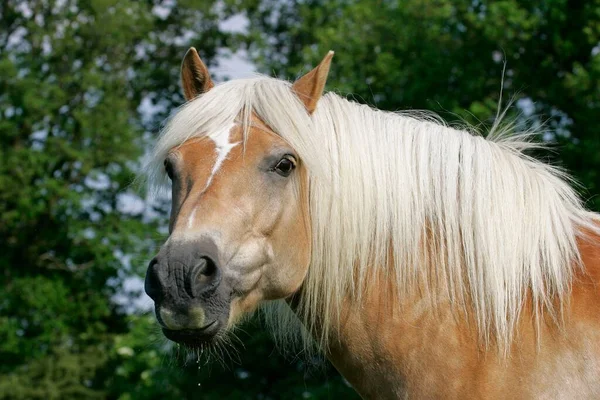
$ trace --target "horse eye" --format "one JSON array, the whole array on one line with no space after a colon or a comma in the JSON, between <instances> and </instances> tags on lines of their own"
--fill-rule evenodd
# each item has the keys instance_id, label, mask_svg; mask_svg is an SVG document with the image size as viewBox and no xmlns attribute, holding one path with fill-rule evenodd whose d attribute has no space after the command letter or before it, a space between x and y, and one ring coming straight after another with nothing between
<instances>
[{"instance_id":1,"label":"horse eye","mask_svg":"<svg viewBox=\"0 0 600 400\"><path fill-rule=\"evenodd\" d=\"M273 169L275 172L284 177L288 177L294 169L295 167L295 163L292 159L288 158L291 156L287 156L278 161L278 162Z\"/></svg>"},{"instance_id":2,"label":"horse eye","mask_svg":"<svg viewBox=\"0 0 600 400\"><path fill-rule=\"evenodd\" d=\"M165 159L163 164L164 164L165 171L170 179L172 180L173 178L173 167L171 163L168 159Z\"/></svg>"}]
</instances>

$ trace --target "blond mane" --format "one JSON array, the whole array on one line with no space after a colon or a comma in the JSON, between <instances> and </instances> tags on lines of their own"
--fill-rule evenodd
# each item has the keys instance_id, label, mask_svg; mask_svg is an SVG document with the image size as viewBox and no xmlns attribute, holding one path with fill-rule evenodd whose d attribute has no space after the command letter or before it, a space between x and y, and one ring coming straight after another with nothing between
<instances>
[{"instance_id":1,"label":"blond mane","mask_svg":"<svg viewBox=\"0 0 600 400\"><path fill-rule=\"evenodd\" d=\"M592 229L599 216L585 210L564 172L522 154L530 145L526 135L500 131L497 127L487 137L448 127L433 118L424 118L422 114L384 112L349 101L333 93L326 94L319 102L314 114L309 116L287 82L264 77L223 83L182 107L170 120L161 134L148 169L151 184L159 184L163 180L162 161L169 150L191 137L215 132L240 116L247 121L252 111L296 150L309 172L310 219L312 228L312 258L296 312L309 331L319 323L321 335L316 340L323 346L334 336L342 303L347 296L359 300L375 275L386 276L395 286L399 298L414 291L416 285L443 295L458 309L471 310L485 343L491 339L503 346L509 343L526 298L530 297L536 310L543 309L558 315L557 308L567 297L575 269L581 263L576 240L584 229Z\"/></svg>"}]
</instances>

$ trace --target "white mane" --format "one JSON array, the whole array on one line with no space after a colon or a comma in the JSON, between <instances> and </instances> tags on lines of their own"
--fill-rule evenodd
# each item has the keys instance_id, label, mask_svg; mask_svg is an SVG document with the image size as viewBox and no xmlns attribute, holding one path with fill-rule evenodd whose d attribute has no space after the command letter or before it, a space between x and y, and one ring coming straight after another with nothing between
<instances>
[{"instance_id":1,"label":"white mane","mask_svg":"<svg viewBox=\"0 0 600 400\"><path fill-rule=\"evenodd\" d=\"M459 309L471 311L486 342L492 337L502 346L509 343L526 296L530 296L536 310L556 311L555 301L567 299L574 270L580 262L576 239L583 229L592 229L599 216L585 210L562 171L523 155L522 150L530 146L521 135L489 134L488 139L415 115L384 112L351 102L329 92L321 99L314 114L309 116L287 82L262 77L224 83L182 107L165 128L157 145L150 171L151 181L162 177L162 161L167 151L190 137L217 131L241 115L246 119L253 111L296 150L309 170L310 216L313 237L312 259L304 285L299 307L300 317L310 329L317 321L323 325L321 341L325 345L337 322L343 297L350 295L359 300L365 286L380 272L395 283L399 297L414 291L416 286L444 295Z\"/></svg>"}]
</instances>

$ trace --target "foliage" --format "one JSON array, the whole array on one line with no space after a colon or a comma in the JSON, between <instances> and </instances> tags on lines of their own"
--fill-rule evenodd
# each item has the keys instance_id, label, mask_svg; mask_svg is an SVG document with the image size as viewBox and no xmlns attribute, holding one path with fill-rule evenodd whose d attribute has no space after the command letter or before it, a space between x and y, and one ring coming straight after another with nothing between
<instances>
[{"instance_id":1,"label":"foliage","mask_svg":"<svg viewBox=\"0 0 600 400\"><path fill-rule=\"evenodd\" d=\"M214 399L247 399L254 398L269 399L314 398L330 399L354 395L338 374L319 360L315 360L315 365L307 366L304 361L298 359L293 363L286 359L276 350L262 327L254 321L236 333L242 341L213 352L212 356L192 354L169 343L156 327L155 317L135 316L129 320L131 330L127 334L118 336L106 371L112 371L106 385L113 390L108 396L121 399L148 399L152 398L171 399L191 398Z\"/></svg>"},{"instance_id":2,"label":"foliage","mask_svg":"<svg viewBox=\"0 0 600 400\"><path fill-rule=\"evenodd\" d=\"M220 49L243 45L263 72L292 78L316 64L329 48L336 51L328 87L384 109L434 109L448 120L488 121L496 112L505 59L504 93L515 95L524 114L534 114L534 122L547 121L546 137L559 143L560 162L572 171L593 196L600 190L600 138L595 121L600 107L600 0L481 1L419 0L311 0L299 1L261 0L152 0L140 1L121 0L0 1L0 345L0 399L64 399L87 398L142 399L200 398L213 399L339 398L355 396L329 364L309 368L303 359L283 360L258 323L248 324L230 361L202 365L165 341L152 317L138 313L128 314L121 305L133 302L135 296L115 301L125 293L124 282L131 276L143 276L145 265L163 238L164 208L149 206L131 186L141 155L166 115L183 101L178 85L179 63L188 46L195 45L210 68ZM250 21L248 33L224 33L218 22L234 13L243 13ZM600 197L591 198L590 205L600 210Z\"/></svg>"}]
</instances>

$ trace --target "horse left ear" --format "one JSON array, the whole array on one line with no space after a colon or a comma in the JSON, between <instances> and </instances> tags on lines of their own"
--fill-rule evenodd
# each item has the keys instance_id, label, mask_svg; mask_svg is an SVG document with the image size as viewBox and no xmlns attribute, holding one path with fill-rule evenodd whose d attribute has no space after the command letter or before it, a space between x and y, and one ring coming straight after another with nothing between
<instances>
[{"instance_id":1,"label":"horse left ear","mask_svg":"<svg viewBox=\"0 0 600 400\"><path fill-rule=\"evenodd\" d=\"M309 114L312 114L316 108L317 104L323 93L334 51L329 51L318 66L294 82L292 89L304 104Z\"/></svg>"},{"instance_id":2,"label":"horse left ear","mask_svg":"<svg viewBox=\"0 0 600 400\"><path fill-rule=\"evenodd\" d=\"M207 68L200 58L195 48L191 47L184 57L181 68L181 83L185 99L188 101L192 100L199 95L204 93L211 89L214 85Z\"/></svg>"}]
</instances>

